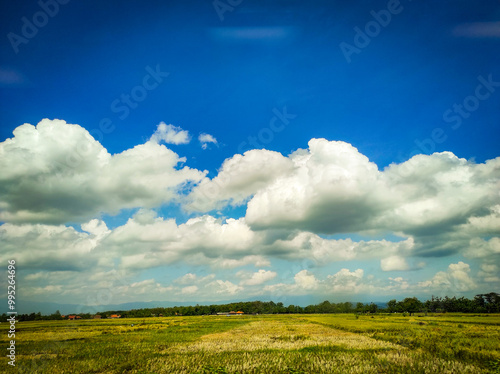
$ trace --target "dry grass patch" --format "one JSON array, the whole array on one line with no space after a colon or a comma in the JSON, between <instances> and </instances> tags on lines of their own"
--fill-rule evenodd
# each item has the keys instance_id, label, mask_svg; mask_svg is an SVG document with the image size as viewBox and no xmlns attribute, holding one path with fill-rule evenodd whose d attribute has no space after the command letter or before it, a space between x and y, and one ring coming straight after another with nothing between
<instances>
[{"instance_id":1,"label":"dry grass patch","mask_svg":"<svg viewBox=\"0 0 500 374\"><path fill-rule=\"evenodd\" d=\"M384 349L401 349L401 347L392 343L380 341L356 334L334 329L317 324L305 323L288 323L281 321L264 320L250 323L226 332L203 335L199 341L186 345L181 345L169 348L169 352L185 352L206 351L210 352L231 351L251 351L267 349L299 349L310 346L340 346L346 349L361 349L365 350Z\"/></svg>"}]
</instances>

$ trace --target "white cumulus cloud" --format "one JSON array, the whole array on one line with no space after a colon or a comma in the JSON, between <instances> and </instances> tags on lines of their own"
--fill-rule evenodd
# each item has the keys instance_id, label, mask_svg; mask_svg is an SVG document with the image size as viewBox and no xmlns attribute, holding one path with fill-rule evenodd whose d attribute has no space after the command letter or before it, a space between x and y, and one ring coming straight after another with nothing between
<instances>
[{"instance_id":1,"label":"white cumulus cloud","mask_svg":"<svg viewBox=\"0 0 500 374\"><path fill-rule=\"evenodd\" d=\"M273 279L277 276L277 273L273 271L267 271L262 269L252 274L240 273L240 276L242 276L246 278L240 282L240 285L246 285L250 286L259 285Z\"/></svg>"},{"instance_id":2,"label":"white cumulus cloud","mask_svg":"<svg viewBox=\"0 0 500 374\"><path fill-rule=\"evenodd\" d=\"M202 149L207 149L208 147L208 143L211 143L217 145L218 143L215 137L211 135L206 133L203 133L198 136L198 139L201 145Z\"/></svg>"},{"instance_id":3,"label":"white cumulus cloud","mask_svg":"<svg viewBox=\"0 0 500 374\"><path fill-rule=\"evenodd\" d=\"M0 221L46 223L84 222L102 213L115 214L123 209L138 207L154 207L178 198L179 191L187 183L197 182L203 178L205 173L186 167L179 167L185 160L163 145L147 142L117 154L112 155L81 126L69 124L63 121L43 119L36 127L27 123L14 129L14 137L6 140L0 144Z\"/></svg>"},{"instance_id":4,"label":"white cumulus cloud","mask_svg":"<svg viewBox=\"0 0 500 374\"><path fill-rule=\"evenodd\" d=\"M280 153L266 150L250 150L243 155L237 154L230 158L225 160L217 176L213 179L205 178L196 186L188 197L187 209L198 211L208 211L221 208L228 204L235 206L242 204L246 199L256 193L259 189L264 188L280 175L285 174L290 171L293 165L287 158L283 157Z\"/></svg>"},{"instance_id":5,"label":"white cumulus cloud","mask_svg":"<svg viewBox=\"0 0 500 374\"><path fill-rule=\"evenodd\" d=\"M158 143L162 141L168 144L172 144L176 145L183 144L188 144L190 141L189 131L184 130L180 127L162 122L157 126L156 132L151 136L151 141Z\"/></svg>"},{"instance_id":6,"label":"white cumulus cloud","mask_svg":"<svg viewBox=\"0 0 500 374\"><path fill-rule=\"evenodd\" d=\"M438 290L441 292L464 292L472 290L476 287L476 282L470 277L470 266L460 260L458 263L449 265L447 271L443 271L437 272L433 278L428 281L420 282L419 286L425 289L434 290Z\"/></svg>"},{"instance_id":7,"label":"white cumulus cloud","mask_svg":"<svg viewBox=\"0 0 500 374\"><path fill-rule=\"evenodd\" d=\"M409 266L405 258L398 256L391 256L381 260L381 269L384 271L400 271L409 270Z\"/></svg>"}]
</instances>

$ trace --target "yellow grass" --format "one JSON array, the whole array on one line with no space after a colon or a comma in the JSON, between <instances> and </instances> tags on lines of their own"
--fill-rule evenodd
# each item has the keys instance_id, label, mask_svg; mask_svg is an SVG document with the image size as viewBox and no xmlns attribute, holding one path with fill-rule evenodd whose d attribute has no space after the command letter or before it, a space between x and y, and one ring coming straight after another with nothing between
<instances>
[{"instance_id":1,"label":"yellow grass","mask_svg":"<svg viewBox=\"0 0 500 374\"><path fill-rule=\"evenodd\" d=\"M324 346L333 345L347 348L368 350L373 349L404 349L394 344L323 326L317 324L292 321L288 322L267 319L260 321L252 322L241 327L235 328L227 332L210 334L201 337L200 341L187 345L172 347L171 351L181 352L206 351L212 352L229 351L251 351L267 349L299 349L310 346Z\"/></svg>"},{"instance_id":2,"label":"yellow grass","mask_svg":"<svg viewBox=\"0 0 500 374\"><path fill-rule=\"evenodd\" d=\"M456 374L499 373L500 343L500 316L467 316L453 315L404 318L400 316L384 315L355 317L354 315L262 315L256 316L221 317L217 316L148 318L140 319L20 322L17 326L16 341L16 368L10 372L36 374L97 373L124 374L239 374L262 373L303 374L308 373L341 374L347 373L428 374L441 373ZM0 344L7 347L7 324L0 326ZM0 364L0 372L4 372L8 367L5 359Z\"/></svg>"}]
</instances>

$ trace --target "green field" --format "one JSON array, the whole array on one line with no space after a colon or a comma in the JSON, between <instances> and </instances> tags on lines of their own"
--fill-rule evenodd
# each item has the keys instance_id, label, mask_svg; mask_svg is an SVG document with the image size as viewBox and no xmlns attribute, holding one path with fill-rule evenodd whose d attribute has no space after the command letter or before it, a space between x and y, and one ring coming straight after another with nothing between
<instances>
[{"instance_id":1,"label":"green field","mask_svg":"<svg viewBox=\"0 0 500 374\"><path fill-rule=\"evenodd\" d=\"M16 328L16 368L10 367L4 354L0 372L38 373L269 373L500 373L500 315L467 315L451 314L426 316L329 314L304 314L298 315L218 316L175 317L137 319L18 322ZM8 345L8 324L1 323L0 334L4 353Z\"/></svg>"}]
</instances>

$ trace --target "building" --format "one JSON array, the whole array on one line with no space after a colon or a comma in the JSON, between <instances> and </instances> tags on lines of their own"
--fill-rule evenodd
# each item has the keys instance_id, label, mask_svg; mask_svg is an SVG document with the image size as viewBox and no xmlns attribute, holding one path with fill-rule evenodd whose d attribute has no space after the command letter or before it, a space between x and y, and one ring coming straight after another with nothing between
<instances>
[{"instance_id":1,"label":"building","mask_svg":"<svg viewBox=\"0 0 500 374\"><path fill-rule=\"evenodd\" d=\"M121 318L121 315L113 314L108 318L114 319L119 318Z\"/></svg>"},{"instance_id":2,"label":"building","mask_svg":"<svg viewBox=\"0 0 500 374\"><path fill-rule=\"evenodd\" d=\"M229 312L220 312L216 314L219 315L231 316L235 315L242 315L245 313L241 311L234 312L236 311L231 311Z\"/></svg>"},{"instance_id":3,"label":"building","mask_svg":"<svg viewBox=\"0 0 500 374\"><path fill-rule=\"evenodd\" d=\"M94 315L93 319L100 319L103 317L100 315Z\"/></svg>"}]
</instances>

